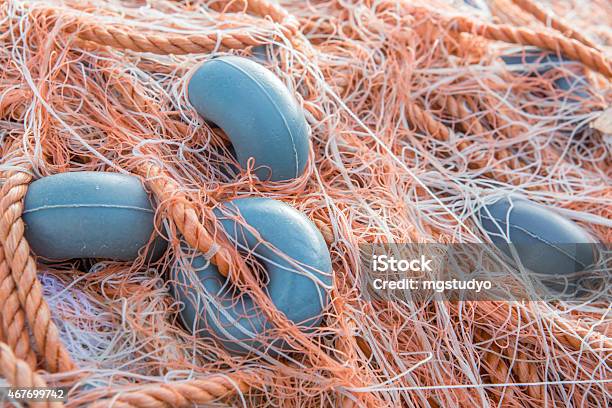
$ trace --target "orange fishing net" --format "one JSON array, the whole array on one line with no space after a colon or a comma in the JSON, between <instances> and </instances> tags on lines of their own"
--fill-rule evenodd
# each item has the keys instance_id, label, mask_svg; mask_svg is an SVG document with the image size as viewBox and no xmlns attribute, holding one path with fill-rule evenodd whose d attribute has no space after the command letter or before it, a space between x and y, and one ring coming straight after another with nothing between
<instances>
[{"instance_id":1,"label":"orange fishing net","mask_svg":"<svg viewBox=\"0 0 612 408\"><path fill-rule=\"evenodd\" d=\"M364 299L360 279L359 244L383 242L479 242L485 239L474 217L475 209L493 192L512 191L557 208L605 242L612 242L611 135L590 126L610 104L612 3L602 0L537 3L531 0L451 1L332 0L286 1L254 0L44 1L0 0L0 215L0 373L12 387L68 386L67 406L174 407L215 402L241 406L535 406L608 406L610 402L610 303L474 302L372 302ZM24 237L23 200L32 179L67 171L116 171L140 176L157 203L158 231L172 243L159 263L84 262L38 263ZM235 178L225 170L233 160L225 134L201 120L186 99L187 80L197 65L214 54L229 53L253 58L254 51L297 97L313 132L308 170L299 179L275 183L259 181L248 169ZM320 329L305 333L276 311L243 258L219 233L212 209L220 202L249 195L283 200L309 216L320 228L331 250L334 273L332 300ZM264 352L237 357L207 340L195 338L180 326L166 273L181 252L180 239L204 253L219 245L213 262L255 298L276 325L271 336L284 338L296 351L280 357ZM505 65L500 55L524 55L527 46L564 56L566 62L546 72L535 72L524 63ZM566 88L555 85L560 77L573 79Z\"/></svg>"}]
</instances>

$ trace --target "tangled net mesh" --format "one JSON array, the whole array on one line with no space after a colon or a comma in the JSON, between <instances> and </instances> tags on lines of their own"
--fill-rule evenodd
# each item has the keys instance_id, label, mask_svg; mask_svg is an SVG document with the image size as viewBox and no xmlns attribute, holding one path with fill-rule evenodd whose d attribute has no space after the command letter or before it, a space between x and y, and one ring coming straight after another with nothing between
<instances>
[{"instance_id":1,"label":"tangled net mesh","mask_svg":"<svg viewBox=\"0 0 612 408\"><path fill-rule=\"evenodd\" d=\"M2 315L0 357L1 373L12 386L59 384L69 387L67 406L155 407L221 402L238 406L610 406L610 297L578 304L533 302L373 302L362 297L359 244L389 242L480 242L486 239L474 217L476 209L492 196L515 191L557 209L606 242L612 242L611 135L591 125L610 104L612 67L607 55L612 45L612 4L604 0L550 2L551 9L526 0L452 1L282 1L282 7L263 1L0 1L0 169L2 173L0 287ZM155 264L102 261L28 264L18 206L31 179L63 172L88 170L138 174L157 201L157 231L171 242L165 256ZM235 162L224 132L201 120L186 99L186 83L198 63L225 52L257 59L284 81L305 111L312 132L310 161L303 177L278 183L257 180L251 168L234 175ZM252 264L218 233L212 208L223 201L246 196L269 197L289 203L315 221L329 245L333 263L332 299L321 328L305 333L278 313L265 295ZM247 356L232 355L211 341L194 337L182 327L176 314L180 307L170 294L167 271L187 257L181 240L206 253L213 241L220 246L219 258L240 290L250 294L277 326L262 341L281 337L296 350L278 355L256 351ZM535 46L568 58L551 70L539 71L543 61L505 65L500 55L524 55ZM53 321L41 324L45 301ZM33 289L26 294L18 283L28 279ZM573 19L566 26L555 14ZM564 77L568 89L556 85Z\"/></svg>"}]
</instances>

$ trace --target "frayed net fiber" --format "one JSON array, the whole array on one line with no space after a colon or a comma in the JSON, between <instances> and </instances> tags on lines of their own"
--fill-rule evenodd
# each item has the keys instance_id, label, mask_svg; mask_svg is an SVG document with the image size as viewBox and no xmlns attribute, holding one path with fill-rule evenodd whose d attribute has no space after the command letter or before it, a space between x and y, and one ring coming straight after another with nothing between
<instances>
[{"instance_id":1,"label":"frayed net fiber","mask_svg":"<svg viewBox=\"0 0 612 408\"><path fill-rule=\"evenodd\" d=\"M487 240L474 214L489 199L513 192L550 207L577 222L602 242L612 242L611 132L593 126L611 102L612 4L606 0L537 2L533 0L341 1L204 0L54 1L0 0L0 242L0 340L0 374L12 387L67 386L68 400L47 406L184 407L212 403L240 406L497 407L548 406L609 407L611 343L610 296L580 303L399 301L375 303L362 297L360 244L392 242L476 243ZM163 258L153 264L141 258L132 263L101 260L49 263L34 257L24 236L23 199L32 180L67 171L102 171L138 175L156 202L157 231L171 243ZM249 167L234 177L227 169L236 164L225 133L199 117L187 100L187 81L201 62L226 54L255 58L278 76L304 110L311 134L309 162L300 178L279 182L260 181ZM321 327L305 332L278 313L262 291L259 277L231 244L221 239L213 210L220 202L243 197L265 197L284 201L310 217L324 235L333 261L333 286ZM270 335L290 342L293 353L256 350L247 355L235 355L209 340L193 336L184 329L176 312L181 308L171 295L167 271L187 256L183 241L203 253L214 253L241 291L249 292L276 326ZM524 55L535 50L552 53L563 63L554 69L535 69L545 62L506 64L501 55Z\"/></svg>"}]
</instances>

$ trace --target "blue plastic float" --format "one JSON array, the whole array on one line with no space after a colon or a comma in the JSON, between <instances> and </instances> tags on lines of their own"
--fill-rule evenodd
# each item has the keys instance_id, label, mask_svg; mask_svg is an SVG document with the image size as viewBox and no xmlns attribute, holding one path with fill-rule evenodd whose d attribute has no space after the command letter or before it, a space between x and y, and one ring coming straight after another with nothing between
<instances>
[{"instance_id":1,"label":"blue plastic float","mask_svg":"<svg viewBox=\"0 0 612 408\"><path fill-rule=\"evenodd\" d=\"M559 69L565 67L569 69L570 67L581 68L581 64L575 61L566 59L542 50L537 49L535 50L527 50L523 53L516 53L500 56L506 65L513 66L521 65L524 67L519 70L513 70L513 72L522 76L527 76L536 74L543 75L553 69ZM558 89L571 93L568 97L569 100L581 100L586 99L590 96L587 91L589 85L585 77L581 75L567 73L567 75L561 76L553 81L554 86Z\"/></svg>"},{"instance_id":2,"label":"blue plastic float","mask_svg":"<svg viewBox=\"0 0 612 408\"><path fill-rule=\"evenodd\" d=\"M494 244L507 255L512 257L511 248L508 243L512 243L523 266L535 273L558 276L572 274L583 270L597 261L597 243L592 236L578 225L555 212L521 197L509 196L481 208L479 214L481 225Z\"/></svg>"},{"instance_id":3,"label":"blue plastic float","mask_svg":"<svg viewBox=\"0 0 612 408\"><path fill-rule=\"evenodd\" d=\"M266 198L245 198L228 202L215 211L226 233L238 246L246 251L252 251L267 272L268 283L265 289L276 307L291 321L306 329L317 326L321 321L321 314L329 301L329 289L332 283L330 255L321 233L306 216L285 203ZM199 336L216 339L229 351L246 354L250 348L262 350L272 345L286 351L286 345L279 340L266 343L257 338L273 327L264 314L255 304L251 297L238 291L227 278L221 275L215 265L211 264L201 255L192 257L190 265L177 265L174 271L175 276L173 292L176 298L184 305L181 314L184 325ZM237 214L244 219L244 225L236 221ZM256 231L257 235L250 233L249 227Z\"/></svg>"},{"instance_id":4,"label":"blue plastic float","mask_svg":"<svg viewBox=\"0 0 612 408\"><path fill-rule=\"evenodd\" d=\"M123 261L131 261L137 258L141 249L148 244L154 232L154 211L147 193L137 177L115 173L97 172L69 172L42 178L31 183L25 198L23 217L26 226L25 235L34 253L49 260L59 260L75 258L100 258ZM159 259L166 249L166 241L158 236L150 247L147 258L152 261Z\"/></svg>"},{"instance_id":5,"label":"blue plastic float","mask_svg":"<svg viewBox=\"0 0 612 408\"><path fill-rule=\"evenodd\" d=\"M219 126L229 137L235 150L238 161L242 167L246 169L249 158L254 158L257 177L263 180L280 181L298 177L304 172L309 152L309 130L303 112L285 85L273 73L257 63L247 58L232 56L223 56L205 62L195 71L188 84L189 101L203 118Z\"/></svg>"}]
</instances>

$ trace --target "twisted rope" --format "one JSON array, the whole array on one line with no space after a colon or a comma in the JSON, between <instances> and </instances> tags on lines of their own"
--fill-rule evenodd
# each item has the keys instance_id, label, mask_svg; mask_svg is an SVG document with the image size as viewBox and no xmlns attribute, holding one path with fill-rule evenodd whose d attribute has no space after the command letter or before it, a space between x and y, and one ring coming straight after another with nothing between
<instances>
[{"instance_id":1,"label":"twisted rope","mask_svg":"<svg viewBox=\"0 0 612 408\"><path fill-rule=\"evenodd\" d=\"M9 346L4 343L0 343L0 374L12 387L21 388L48 387L43 378L33 371L29 363L17 358ZM32 402L28 405L38 408L61 408L65 405L61 402Z\"/></svg>"},{"instance_id":2,"label":"twisted rope","mask_svg":"<svg viewBox=\"0 0 612 408\"><path fill-rule=\"evenodd\" d=\"M468 101L464 98L457 96L449 95L442 99L441 103L445 110L453 117L460 120L460 125L466 134L485 135L487 130L467 107ZM469 164L470 168L485 168L488 164L488 159L485 157L481 159L470 160ZM463 141L458 144L459 149L462 150L473 144L473 142ZM495 152L495 157L500 157L509 153L505 150L499 152ZM508 178L503 174L498 174L497 178L508 181ZM498 163L494 166L503 168L508 166L503 166Z\"/></svg>"},{"instance_id":3,"label":"twisted rope","mask_svg":"<svg viewBox=\"0 0 612 408\"><path fill-rule=\"evenodd\" d=\"M270 43L272 39L262 38L258 29L252 32L213 32L205 34L183 35L170 35L159 33L140 33L129 29L98 24L77 16L79 39L118 49L127 49L138 52L148 52L158 54L173 54L178 55L209 52L220 46L229 49L238 49ZM227 8L231 10L242 10L272 21L276 26L286 37L290 38L298 32L299 24L296 18L288 13L281 7L264 0L241 0L230 4ZM58 13L55 8L36 8L33 12L47 15Z\"/></svg>"},{"instance_id":4,"label":"twisted rope","mask_svg":"<svg viewBox=\"0 0 612 408\"><path fill-rule=\"evenodd\" d=\"M440 122L431 114L427 111L423 109L414 102L407 106L407 111L410 121L422 131L431 135L438 140L449 142L453 134L451 129ZM451 97L447 97L445 101L446 103L445 108L452 115L462 120L462 124L466 130L477 134L486 132L484 128L476 119L470 117L471 113L460 103ZM488 162L484 159L479 160L468 163L473 168L483 168ZM470 143L464 140L457 143L457 148L460 152L470 147ZM507 181L507 177L500 173L499 177Z\"/></svg>"},{"instance_id":5,"label":"twisted rope","mask_svg":"<svg viewBox=\"0 0 612 408\"><path fill-rule=\"evenodd\" d=\"M443 106L453 117L461 120L460 125L465 133L480 135L488 133L487 131L477 118L473 116L473 113L468 110L466 106L466 101L460 96L449 95L443 99Z\"/></svg>"},{"instance_id":6,"label":"twisted rope","mask_svg":"<svg viewBox=\"0 0 612 408\"><path fill-rule=\"evenodd\" d=\"M207 378L181 382L152 384L132 390L117 393L115 397L104 399L90 405L91 408L111 407L116 408L170 408L191 407L196 405L207 404L229 396L237 391L244 393L250 388L247 383L239 379L235 378L231 375L217 375Z\"/></svg>"},{"instance_id":7,"label":"twisted rope","mask_svg":"<svg viewBox=\"0 0 612 408\"><path fill-rule=\"evenodd\" d=\"M580 351L588 347L594 350L608 351L612 350L612 339L607 335L597 331L585 328L580 321L565 319L558 316L553 316L552 319L555 325L551 327L555 338L577 351Z\"/></svg>"},{"instance_id":8,"label":"twisted rope","mask_svg":"<svg viewBox=\"0 0 612 408\"><path fill-rule=\"evenodd\" d=\"M474 337L480 342L487 342L486 348L483 347L484 352L483 359L484 363L483 368L489 376L491 383L502 384L512 381L510 374L511 372L503 356L508 352L498 346L490 337L488 334L480 330L475 330ZM515 393L517 388L513 386L509 386L504 388L503 406L516 407L521 406L516 403ZM523 377L522 380L528 380Z\"/></svg>"},{"instance_id":9,"label":"twisted rope","mask_svg":"<svg viewBox=\"0 0 612 408\"><path fill-rule=\"evenodd\" d=\"M24 172L16 172L8 175L1 192L0 208L2 212L0 222L0 239L3 243L5 257L11 271L13 279L16 284L16 292L34 337L35 345L42 356L49 371L54 372L68 371L74 369L74 364L59 338L59 332L52 320L50 311L42 293L42 288L37 276L36 264L30 253L30 248L24 236L25 226L21 218L23 210L23 200L32 177Z\"/></svg>"},{"instance_id":10,"label":"twisted rope","mask_svg":"<svg viewBox=\"0 0 612 408\"><path fill-rule=\"evenodd\" d=\"M408 116L412 124L422 130L422 131L431 135L435 138L442 141L449 141L452 133L450 129L440 122L428 112L420 107L419 105L413 102L407 105L407 110Z\"/></svg>"},{"instance_id":11,"label":"twisted rope","mask_svg":"<svg viewBox=\"0 0 612 408\"><path fill-rule=\"evenodd\" d=\"M295 17L287 12L283 7L277 4L269 2L268 0L239 0L233 1L229 0L226 7L227 11L242 12L247 12L263 18L269 17L274 22L280 25L284 32L289 37L291 37L299 31L299 23Z\"/></svg>"},{"instance_id":12,"label":"twisted rope","mask_svg":"<svg viewBox=\"0 0 612 408\"><path fill-rule=\"evenodd\" d=\"M505 362L498 354L502 351L493 343L487 347L492 351L485 353L484 359L485 363L485 368L490 377L491 383L498 384L508 383L510 370ZM521 406L516 403L515 392L515 387L511 386L505 387L504 398L499 402L507 407L517 407Z\"/></svg>"},{"instance_id":13,"label":"twisted rope","mask_svg":"<svg viewBox=\"0 0 612 408\"><path fill-rule=\"evenodd\" d=\"M530 360L529 356L520 351L516 351L516 359L514 360L512 369L519 383L536 383L542 381L538 373L538 365L528 361ZM545 390L544 386L538 385L540 386L530 386L526 388L526 391L529 396L538 400L540 400L544 397ZM512 351L509 347L507 350ZM509 351L508 354L512 354Z\"/></svg>"},{"instance_id":14,"label":"twisted rope","mask_svg":"<svg viewBox=\"0 0 612 408\"><path fill-rule=\"evenodd\" d=\"M0 242L0 305L1 335L0 340L8 344L11 349L14 350L17 357L24 360L30 367L35 368L36 364L36 356L31 346L25 321L25 314L18 297L15 282L11 274L10 269L5 257L3 245Z\"/></svg>"},{"instance_id":15,"label":"twisted rope","mask_svg":"<svg viewBox=\"0 0 612 408\"><path fill-rule=\"evenodd\" d=\"M190 203L187 197L181 193L178 184L169 177L165 175L161 169L154 165L150 164L143 166L140 172L156 196L160 201L169 200L168 214L183 236L189 246L203 253L210 253L212 249L217 249L210 259L211 262L216 265L220 273L227 277L231 264L231 256L226 249L217 246L215 239L201 222L198 213Z\"/></svg>"},{"instance_id":16,"label":"twisted rope","mask_svg":"<svg viewBox=\"0 0 612 408\"><path fill-rule=\"evenodd\" d=\"M164 55L169 54L180 55L194 53L204 53L212 51L219 45L228 49L237 49L264 44L270 41L255 38L249 33L215 33L196 35L167 36L160 34L143 34L114 27L87 23L78 35L81 40L94 42L100 45L110 46L116 49L127 49L138 52L147 52Z\"/></svg>"},{"instance_id":17,"label":"twisted rope","mask_svg":"<svg viewBox=\"0 0 612 408\"><path fill-rule=\"evenodd\" d=\"M598 49L597 45L579 32L575 31L563 20L551 14L532 0L512 0L513 3L526 12L532 15L539 21L563 34L565 36L576 40L591 48Z\"/></svg>"},{"instance_id":18,"label":"twisted rope","mask_svg":"<svg viewBox=\"0 0 612 408\"><path fill-rule=\"evenodd\" d=\"M581 62L586 66L600 73L608 78L612 77L612 63L600 52L595 49L589 47L574 39L567 38L561 35L552 33L538 32L525 28L519 28L503 24L492 24L476 22L466 17L460 16L451 18L447 21L449 29L453 31L471 33L492 40L534 46L555 52L559 52L563 54L567 57Z\"/></svg>"}]
</instances>

